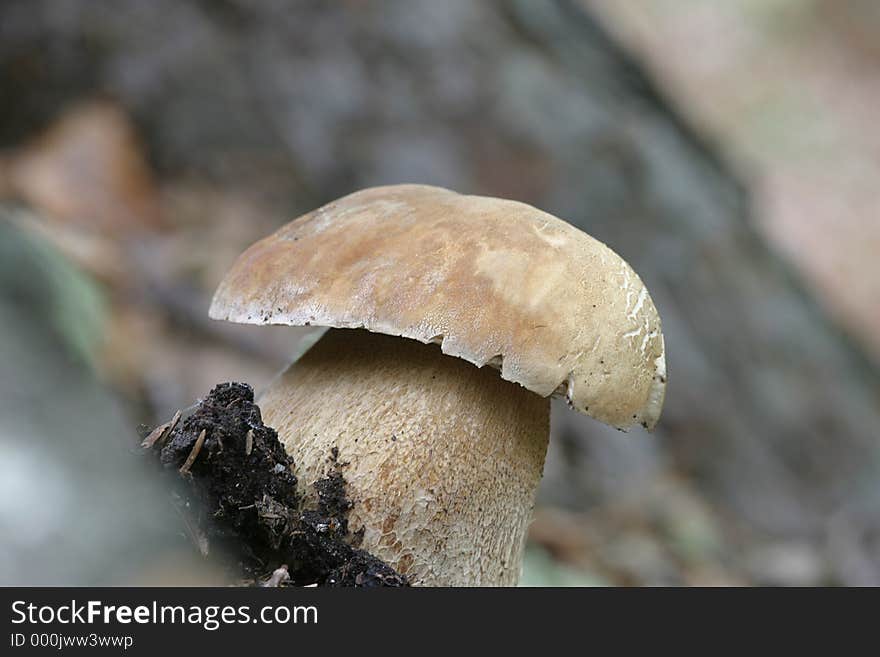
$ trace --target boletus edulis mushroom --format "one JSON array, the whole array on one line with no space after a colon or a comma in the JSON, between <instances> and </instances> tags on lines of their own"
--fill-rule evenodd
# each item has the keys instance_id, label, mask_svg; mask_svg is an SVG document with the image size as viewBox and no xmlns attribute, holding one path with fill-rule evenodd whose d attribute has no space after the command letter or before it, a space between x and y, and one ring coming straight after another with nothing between
<instances>
[{"instance_id":1,"label":"boletus edulis mushroom","mask_svg":"<svg viewBox=\"0 0 880 657\"><path fill-rule=\"evenodd\" d=\"M524 203L457 193L421 184L366 189L328 204L289 223L242 254L219 286L210 309L211 317L240 323L331 326L318 342L271 384L260 400L265 422L276 428L305 485L320 479L335 463L343 465L351 500L350 527L363 529L362 546L419 585L514 585L519 578L524 540L549 440L549 397L563 396L572 408L622 430L638 423L651 430L660 416L666 385L664 344L659 316L643 282L626 262L605 245L563 221Z\"/></svg>"}]
</instances>

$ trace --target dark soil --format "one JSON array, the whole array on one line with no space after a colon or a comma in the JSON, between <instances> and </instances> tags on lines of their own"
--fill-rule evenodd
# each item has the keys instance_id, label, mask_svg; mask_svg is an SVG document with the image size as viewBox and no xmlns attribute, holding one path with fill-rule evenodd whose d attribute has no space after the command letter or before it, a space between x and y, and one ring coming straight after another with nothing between
<instances>
[{"instance_id":1,"label":"dark soil","mask_svg":"<svg viewBox=\"0 0 880 657\"><path fill-rule=\"evenodd\" d=\"M275 430L264 425L250 385L239 383L225 383L216 386L191 416L164 429L160 427L144 441L145 451L158 457L167 472L175 474L174 500L194 545L208 558L224 554L245 581L262 582L280 567L286 566L290 585L349 586L407 586L406 578L375 557L357 548L361 537L349 533L348 516L351 504L346 494L346 483L340 468L315 484L319 502L316 509L303 509L296 479L292 472L292 461L279 441ZM327 456L338 466L335 451Z\"/></svg>"}]
</instances>

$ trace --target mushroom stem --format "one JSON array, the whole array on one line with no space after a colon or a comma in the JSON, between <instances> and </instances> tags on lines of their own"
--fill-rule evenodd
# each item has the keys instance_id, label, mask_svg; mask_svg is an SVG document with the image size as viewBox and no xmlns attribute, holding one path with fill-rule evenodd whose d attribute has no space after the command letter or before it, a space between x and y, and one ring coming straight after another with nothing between
<instances>
[{"instance_id":1,"label":"mushroom stem","mask_svg":"<svg viewBox=\"0 0 880 657\"><path fill-rule=\"evenodd\" d=\"M503 379L491 367L478 368L458 358L443 355L438 346L359 330L331 330L275 382L259 401L267 424L275 427L283 444L294 459L297 477L308 486L331 471L335 447L353 505L348 522L354 532L363 527L363 548L387 562L417 585L473 586L516 585L520 572L524 540L544 462L549 436L549 400Z\"/></svg>"}]
</instances>

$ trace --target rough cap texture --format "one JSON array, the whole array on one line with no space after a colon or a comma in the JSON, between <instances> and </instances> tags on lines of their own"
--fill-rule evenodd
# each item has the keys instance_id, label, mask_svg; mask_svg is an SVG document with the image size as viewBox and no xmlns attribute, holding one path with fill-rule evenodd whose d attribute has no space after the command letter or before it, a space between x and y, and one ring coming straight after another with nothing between
<instances>
[{"instance_id":1,"label":"rough cap texture","mask_svg":"<svg viewBox=\"0 0 880 657\"><path fill-rule=\"evenodd\" d=\"M564 395L572 407L612 426L625 428L638 423L653 429L662 408L666 379L663 336L659 317L645 286L631 267L608 247L560 219L525 204L508 200L464 195L431 186L403 185L366 189L333 202L295 220L249 248L234 265L217 290L210 311L211 318L243 323L303 325L356 328L440 344L443 352L481 366L499 367L502 377L542 396Z\"/></svg>"}]
</instances>

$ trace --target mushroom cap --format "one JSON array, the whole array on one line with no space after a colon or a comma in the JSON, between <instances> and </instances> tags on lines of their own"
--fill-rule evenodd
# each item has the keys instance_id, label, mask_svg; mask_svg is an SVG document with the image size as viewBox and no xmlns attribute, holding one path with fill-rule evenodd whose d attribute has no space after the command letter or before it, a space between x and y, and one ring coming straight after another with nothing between
<instances>
[{"instance_id":1,"label":"mushroom cap","mask_svg":"<svg viewBox=\"0 0 880 657\"><path fill-rule=\"evenodd\" d=\"M571 407L621 430L638 423L651 430L660 417L666 386L664 343L659 315L642 281L627 263L607 246L562 220L521 202L468 195L426 185L398 185L366 189L334 201L289 223L243 252L221 283L210 307L210 317L242 323L356 328L440 344L443 353L464 359L479 367L489 365L500 369L501 377L542 396L563 395Z\"/></svg>"}]
</instances>

